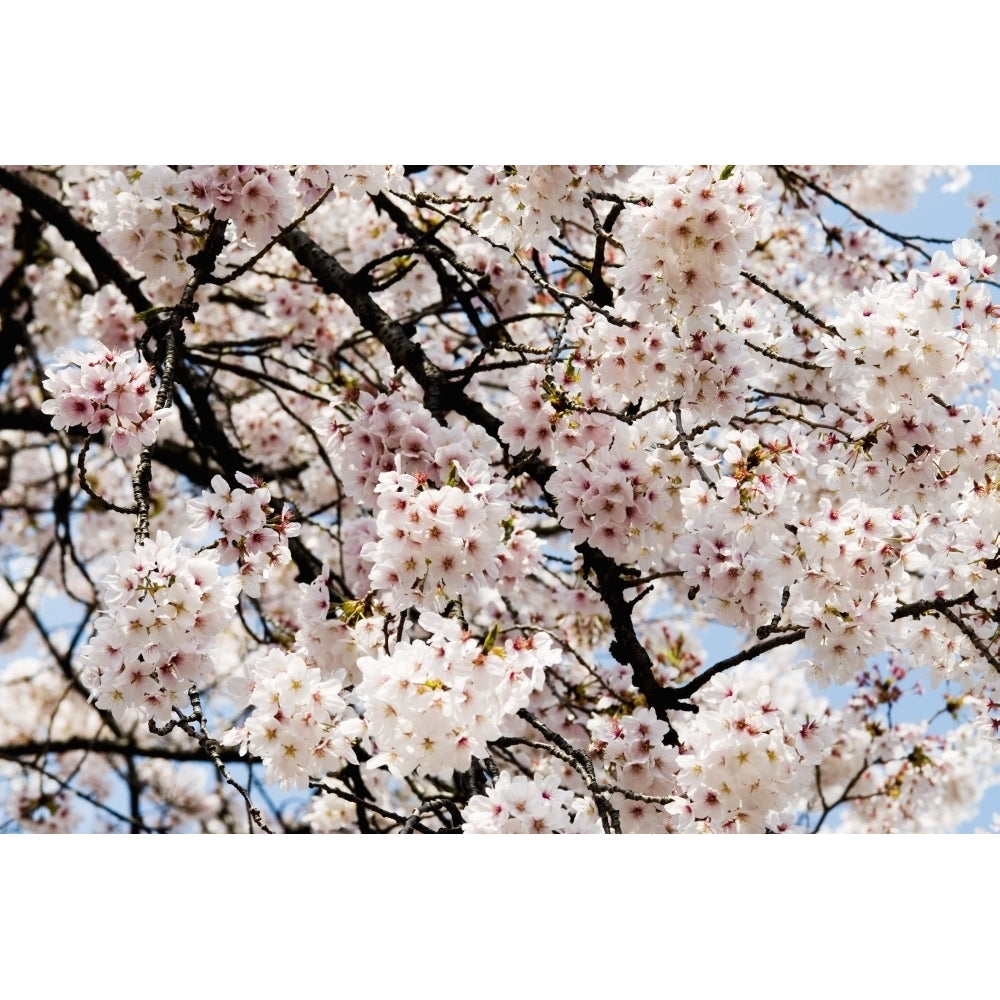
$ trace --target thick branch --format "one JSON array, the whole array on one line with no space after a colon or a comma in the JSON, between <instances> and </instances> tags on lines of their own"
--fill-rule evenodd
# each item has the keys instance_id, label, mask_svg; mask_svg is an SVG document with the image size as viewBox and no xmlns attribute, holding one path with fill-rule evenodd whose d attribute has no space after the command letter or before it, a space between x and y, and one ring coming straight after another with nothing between
<instances>
[{"instance_id":1,"label":"thick branch","mask_svg":"<svg viewBox=\"0 0 1000 1000\"><path fill-rule=\"evenodd\" d=\"M420 346L414 340L415 329L405 327L384 312L367 291L367 283L358 279L300 230L293 230L281 239L301 265L307 268L326 293L338 295L350 308L364 328L378 339L386 349L394 365L407 371L424 390L426 407L438 417L449 410L460 414L481 427L498 441L501 421L483 406L470 398L450 380L449 375L428 359ZM553 468L530 457L523 467L543 487L553 473Z\"/></svg>"},{"instance_id":2,"label":"thick branch","mask_svg":"<svg viewBox=\"0 0 1000 1000\"><path fill-rule=\"evenodd\" d=\"M211 764L215 761L205 751L164 746L144 746L113 740L79 737L70 739L41 742L30 742L0 746L0 758L14 761L46 755L83 751L127 757L155 758L181 762L199 762ZM226 763L247 763L247 759L234 750L224 750L219 748L218 757Z\"/></svg>"}]
</instances>

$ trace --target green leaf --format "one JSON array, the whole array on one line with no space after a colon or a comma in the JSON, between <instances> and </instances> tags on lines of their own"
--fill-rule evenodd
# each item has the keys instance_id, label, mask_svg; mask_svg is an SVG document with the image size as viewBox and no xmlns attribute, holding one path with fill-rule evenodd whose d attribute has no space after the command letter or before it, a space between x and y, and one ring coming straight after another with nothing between
<instances>
[{"instance_id":1,"label":"green leaf","mask_svg":"<svg viewBox=\"0 0 1000 1000\"><path fill-rule=\"evenodd\" d=\"M483 642L483 652L488 653L493 649L499 636L500 628L499 623L494 623L488 632Z\"/></svg>"},{"instance_id":2,"label":"green leaf","mask_svg":"<svg viewBox=\"0 0 1000 1000\"><path fill-rule=\"evenodd\" d=\"M157 314L168 310L171 307L160 306L156 306L141 312L137 314L137 319L144 321Z\"/></svg>"}]
</instances>

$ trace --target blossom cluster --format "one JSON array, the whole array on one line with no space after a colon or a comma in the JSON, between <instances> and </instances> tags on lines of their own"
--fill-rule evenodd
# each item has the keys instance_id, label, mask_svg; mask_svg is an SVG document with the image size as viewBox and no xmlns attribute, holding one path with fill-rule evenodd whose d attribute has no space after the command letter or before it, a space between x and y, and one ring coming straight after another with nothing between
<instances>
[{"instance_id":1,"label":"blossom cluster","mask_svg":"<svg viewBox=\"0 0 1000 1000\"><path fill-rule=\"evenodd\" d=\"M399 165L366 165L348 164L336 166L314 166L307 168L304 178L298 173L296 178L301 189L316 191L332 182L343 193L356 201L375 195L384 190L393 190L403 178L403 167Z\"/></svg>"},{"instance_id":2,"label":"blossom cluster","mask_svg":"<svg viewBox=\"0 0 1000 1000\"><path fill-rule=\"evenodd\" d=\"M52 415L52 426L57 430L83 425L90 435L106 431L115 454L123 457L137 452L155 441L158 427L166 411L156 409L150 366L139 359L135 350L120 352L95 344L89 351L61 350L56 356L57 367L47 368L43 386L52 397L41 403L42 412Z\"/></svg>"},{"instance_id":3,"label":"blossom cluster","mask_svg":"<svg viewBox=\"0 0 1000 1000\"><path fill-rule=\"evenodd\" d=\"M479 232L483 237L518 250L546 252L550 247L549 240L559 232L556 220L575 207L575 194L583 185L585 178L604 184L614 172L612 168L599 169L565 165L512 165L503 167L474 166L465 177L463 186L473 197L486 199L486 209L479 223Z\"/></svg>"},{"instance_id":4,"label":"blossom cluster","mask_svg":"<svg viewBox=\"0 0 1000 1000\"><path fill-rule=\"evenodd\" d=\"M609 445L596 447L576 461L560 464L552 478L551 486L557 497L557 509L562 525L571 531L574 542L587 541L616 560L634 563L643 570L660 563L675 537L671 519L675 518L676 488L669 475L670 464L658 446L663 439L664 421L655 416L652 420L620 428Z\"/></svg>"},{"instance_id":5,"label":"blossom cluster","mask_svg":"<svg viewBox=\"0 0 1000 1000\"><path fill-rule=\"evenodd\" d=\"M968 239L954 242L951 255L937 250L926 270L912 271L908 283L880 281L842 301L835 325L840 337L824 333L825 349L816 359L863 406L870 429L883 423L910 447L928 444L928 421L920 418L930 393L946 399L956 399L983 376L985 358L996 353L998 345L989 342L983 326L993 313L989 290L978 281L994 277L997 260Z\"/></svg>"},{"instance_id":6,"label":"blossom cluster","mask_svg":"<svg viewBox=\"0 0 1000 1000\"><path fill-rule=\"evenodd\" d=\"M272 328L282 332L290 346L307 345L319 355L331 355L346 337L345 330L351 330L353 316L343 300L329 298L319 293L313 286L295 281L283 281L267 287L265 309Z\"/></svg>"},{"instance_id":7,"label":"blossom cluster","mask_svg":"<svg viewBox=\"0 0 1000 1000\"><path fill-rule=\"evenodd\" d=\"M300 598L297 609L297 627L295 635L295 649L310 666L316 666L324 678L344 672L344 687L354 687L362 679L357 667L358 656L375 655L385 642L385 618L366 607L366 601L347 598L334 603L331 597L330 568L324 566L321 575L308 584L299 584ZM367 588L367 573L358 592L364 593Z\"/></svg>"},{"instance_id":8,"label":"blossom cluster","mask_svg":"<svg viewBox=\"0 0 1000 1000\"><path fill-rule=\"evenodd\" d=\"M834 735L826 719L806 702L807 711L797 710L794 691L774 691L760 671L752 668L714 677L698 694L699 713L685 719L681 730L682 751L677 758L676 789L687 817L697 828L725 832L762 832L787 828L809 799L814 787L813 767L825 758ZM678 815L679 828L687 828Z\"/></svg>"},{"instance_id":9,"label":"blossom cluster","mask_svg":"<svg viewBox=\"0 0 1000 1000\"><path fill-rule=\"evenodd\" d=\"M651 709L639 708L628 714L617 716L593 715L588 723L591 736L589 751L599 776L609 785L623 790L612 795L611 801L619 813L623 832L636 833L659 832L673 829L671 814L667 807L674 795L677 766L677 747L664 745L664 738L670 728L666 722L657 719Z\"/></svg>"},{"instance_id":10,"label":"blossom cluster","mask_svg":"<svg viewBox=\"0 0 1000 1000\"><path fill-rule=\"evenodd\" d=\"M218 544L219 565L239 564L238 579L243 590L250 597L260 596L260 587L274 567L287 564L291 558L286 539L298 535L301 526L294 520L291 508L286 504L278 517L271 512L271 491L245 473L236 472L239 487L231 487L222 476L212 477L212 491L203 491L201 498L188 501L187 507L194 530L207 526L217 527L223 534Z\"/></svg>"},{"instance_id":11,"label":"blossom cluster","mask_svg":"<svg viewBox=\"0 0 1000 1000\"><path fill-rule=\"evenodd\" d=\"M81 753L74 753L56 764L56 774L36 771L11 775L5 803L7 814L24 832L55 834L73 833L78 829L84 816L80 800L67 786L66 779L75 775L89 786L90 793L96 796L107 795L109 791L107 776L97 765L97 761Z\"/></svg>"},{"instance_id":12,"label":"blossom cluster","mask_svg":"<svg viewBox=\"0 0 1000 1000\"><path fill-rule=\"evenodd\" d=\"M211 649L219 633L228 624L237 601L231 581L221 577L215 553L195 554L161 530L155 538L139 541L133 551L118 555L114 571L104 582L104 610L97 620L94 635L81 654L83 679L98 707L108 709L120 720L128 709L134 709L140 718L166 723L174 707L182 704L189 686L202 684L212 673Z\"/></svg>"},{"instance_id":13,"label":"blossom cluster","mask_svg":"<svg viewBox=\"0 0 1000 1000\"><path fill-rule=\"evenodd\" d=\"M216 218L233 221L238 237L261 248L295 217L296 193L291 173L284 168L253 166L206 166L187 170L181 176L187 197L202 212L214 211Z\"/></svg>"},{"instance_id":14,"label":"blossom cluster","mask_svg":"<svg viewBox=\"0 0 1000 1000\"><path fill-rule=\"evenodd\" d=\"M589 367L579 368L572 360L547 367L540 364L528 364L511 377L509 389L514 404L505 408L498 437L516 453L538 451L542 460L574 463L594 448L610 445L618 423L603 410L628 398L615 382L608 387L589 375ZM603 320L591 314L576 310L568 329L588 338L594 329L603 327ZM655 359L648 350L645 356L650 362L649 377L655 378Z\"/></svg>"},{"instance_id":15,"label":"blossom cluster","mask_svg":"<svg viewBox=\"0 0 1000 1000\"><path fill-rule=\"evenodd\" d=\"M198 242L209 213L233 224L233 238L261 248L294 218L298 202L293 178L288 168L252 166L192 167L179 171L167 166L148 166L126 175L118 170L94 186L90 201L94 225L106 247L153 283L160 282L168 289L181 290L194 273L189 258L199 249Z\"/></svg>"},{"instance_id":16,"label":"blossom cluster","mask_svg":"<svg viewBox=\"0 0 1000 1000\"><path fill-rule=\"evenodd\" d=\"M466 633L457 622L426 611L419 617L420 625L431 634L430 639L398 642L389 654L381 649L376 656L360 656L357 665L363 679L354 692L364 704L368 735L377 751L367 766L386 766L395 775L406 776L418 768L428 771L469 769L473 756L486 756L488 741L500 738L500 722L528 704L532 692L542 689L546 668L560 662L561 653L544 632L508 638L501 644L492 636L485 642Z\"/></svg>"},{"instance_id":17,"label":"blossom cluster","mask_svg":"<svg viewBox=\"0 0 1000 1000\"><path fill-rule=\"evenodd\" d=\"M441 611L449 595L459 595L466 586L481 587L497 579L500 569L498 552L505 537L505 525L511 517L510 503L502 499L504 483L494 482L485 463L477 460L464 469L455 464L450 481L439 487L432 487L425 476L394 472L380 474L377 490L379 510L376 519L377 540L362 545L361 557L372 565L371 582L388 609L396 612L407 607L439 605Z\"/></svg>"},{"instance_id":18,"label":"blossom cluster","mask_svg":"<svg viewBox=\"0 0 1000 1000\"><path fill-rule=\"evenodd\" d=\"M178 210L187 195L182 177L168 166L152 166L127 176L119 170L95 185L91 199L94 226L107 248L152 282L162 282L171 289L181 289L192 275L193 269L186 259L197 250L194 240L178 224Z\"/></svg>"},{"instance_id":19,"label":"blossom cluster","mask_svg":"<svg viewBox=\"0 0 1000 1000\"><path fill-rule=\"evenodd\" d=\"M318 778L348 762L358 764L351 744L363 735L365 726L342 696L343 672L325 677L317 667L308 665L300 654L272 648L255 656L247 663L247 681L238 683L243 702L253 706L253 711L242 724L227 731L221 741L226 745L239 746L241 754L249 753L263 761L269 782L274 780L284 789L306 787L310 778Z\"/></svg>"},{"instance_id":20,"label":"blossom cluster","mask_svg":"<svg viewBox=\"0 0 1000 1000\"><path fill-rule=\"evenodd\" d=\"M321 791L315 794L311 800L310 805L303 818L312 832L323 834L339 832L343 830L349 831L354 828L357 821L357 806L352 802L332 792Z\"/></svg>"},{"instance_id":21,"label":"blossom cluster","mask_svg":"<svg viewBox=\"0 0 1000 1000\"><path fill-rule=\"evenodd\" d=\"M535 774L530 778L521 774L513 776L507 771L502 771L494 784L482 795L473 796L462 812L464 834L489 834L602 833L593 799L579 796L559 787L559 776L555 774L543 776Z\"/></svg>"},{"instance_id":22,"label":"blossom cluster","mask_svg":"<svg viewBox=\"0 0 1000 1000\"><path fill-rule=\"evenodd\" d=\"M943 709L955 717L963 706L983 713L977 722L963 722L944 732L933 732L927 721L897 721L874 714L880 706L896 704L907 692L904 686L910 671L894 656L886 667L870 666L859 674L855 690L845 707L835 714L827 751L816 777L823 801L828 804L843 800L848 805L836 829L844 833L939 832L952 829L973 816L975 803L998 779L995 768L996 750L981 731L993 700L968 694L945 696Z\"/></svg>"},{"instance_id":23,"label":"blossom cluster","mask_svg":"<svg viewBox=\"0 0 1000 1000\"><path fill-rule=\"evenodd\" d=\"M616 279L625 299L642 305L651 319L667 323L699 306L716 302L737 280L743 262L763 232L766 219L765 203L761 195L762 178L752 171L737 169L724 178L710 167L679 169L667 174L639 171L631 177L633 188L645 195L645 204L630 207L624 218L620 237L626 251L626 260Z\"/></svg>"},{"instance_id":24,"label":"blossom cluster","mask_svg":"<svg viewBox=\"0 0 1000 1000\"><path fill-rule=\"evenodd\" d=\"M923 191L931 178L945 174L951 178L942 188L943 192L957 191L969 182L970 173L967 167L922 165L867 165L863 166L840 166L824 170L820 179L828 182L832 191L861 211L905 212L911 208L916 195ZM818 172L816 168L804 167L803 172Z\"/></svg>"},{"instance_id":25,"label":"blossom cluster","mask_svg":"<svg viewBox=\"0 0 1000 1000\"><path fill-rule=\"evenodd\" d=\"M593 717L589 724L592 739L590 751L600 762L613 780L632 791L649 794L661 794L653 788L658 776L672 778L677 750L663 746L663 738L670 728L668 723L658 720L651 709L641 708L627 715L615 717Z\"/></svg>"},{"instance_id":26,"label":"blossom cluster","mask_svg":"<svg viewBox=\"0 0 1000 1000\"><path fill-rule=\"evenodd\" d=\"M234 404L231 411L234 424L238 427L241 439L251 454L262 464L277 468L294 463L298 456L296 444L301 432L301 427L294 416L281 407L270 393L258 393Z\"/></svg>"},{"instance_id":27,"label":"blossom cluster","mask_svg":"<svg viewBox=\"0 0 1000 1000\"><path fill-rule=\"evenodd\" d=\"M227 794L231 802L235 794L227 785L221 785L213 781L211 773L196 763L173 765L168 760L153 758L137 762L136 774L146 787L146 796L156 803L159 811L156 829L217 833L229 832L220 817L220 812L224 813Z\"/></svg>"},{"instance_id":28,"label":"blossom cluster","mask_svg":"<svg viewBox=\"0 0 1000 1000\"><path fill-rule=\"evenodd\" d=\"M918 548L919 532L913 513L897 508L891 510L852 499L836 507L823 497L815 515L804 520L796 536L809 572L796 591L796 616L809 623L805 642L812 648L814 673L824 683L846 683L863 667L866 657L878 653L891 624L895 596L909 572L923 569L928 561Z\"/></svg>"},{"instance_id":29,"label":"blossom cluster","mask_svg":"<svg viewBox=\"0 0 1000 1000\"><path fill-rule=\"evenodd\" d=\"M145 331L145 324L137 318L134 310L120 290L115 285L104 285L95 294L85 296L81 303L79 330L82 335L99 341L112 351L125 351L134 346L137 339Z\"/></svg>"},{"instance_id":30,"label":"blossom cluster","mask_svg":"<svg viewBox=\"0 0 1000 1000\"><path fill-rule=\"evenodd\" d=\"M419 402L401 393L381 393L376 396L362 390L350 400L350 415L345 417L346 403L331 406L317 426L326 438L326 444L337 465L346 493L360 505L373 508L377 505L380 475L398 471L415 475L422 474L428 481L445 482L452 473L452 462L464 467L477 460L490 465L500 459L500 448L478 429L442 424Z\"/></svg>"}]
</instances>

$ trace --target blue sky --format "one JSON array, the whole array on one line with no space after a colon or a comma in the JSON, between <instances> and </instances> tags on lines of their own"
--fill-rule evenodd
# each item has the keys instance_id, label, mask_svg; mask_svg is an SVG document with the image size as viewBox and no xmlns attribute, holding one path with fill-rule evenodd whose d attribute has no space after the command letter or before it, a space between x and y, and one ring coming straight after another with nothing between
<instances>
[{"instance_id":1,"label":"blue sky","mask_svg":"<svg viewBox=\"0 0 1000 1000\"><path fill-rule=\"evenodd\" d=\"M975 212L966 202L968 195L986 192L993 195L994 202L989 211L996 211L1000 206L1000 166L971 166L972 180L963 190L945 195L940 189L948 181L948 177L932 178L925 192L919 196L915 205L910 211L902 214L882 212L873 216L877 221L906 235L959 238L967 235Z\"/></svg>"}]
</instances>

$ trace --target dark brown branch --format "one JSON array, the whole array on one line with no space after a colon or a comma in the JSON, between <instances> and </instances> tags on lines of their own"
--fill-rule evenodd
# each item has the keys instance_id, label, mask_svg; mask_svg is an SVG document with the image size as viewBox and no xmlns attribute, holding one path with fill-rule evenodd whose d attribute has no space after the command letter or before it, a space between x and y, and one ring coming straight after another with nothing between
<instances>
[{"instance_id":1,"label":"dark brown branch","mask_svg":"<svg viewBox=\"0 0 1000 1000\"><path fill-rule=\"evenodd\" d=\"M48 754L59 754L82 751L127 757L153 758L181 762L213 763L213 758L201 749L195 750L169 747L164 745L156 746L147 746L115 740L79 737L43 742L30 742L0 746L0 758L15 761L28 757L36 757ZM234 751L218 749L218 757L226 763L247 763L247 759Z\"/></svg>"},{"instance_id":2,"label":"dark brown branch","mask_svg":"<svg viewBox=\"0 0 1000 1000\"><path fill-rule=\"evenodd\" d=\"M671 693L675 699L688 699L704 686L715 675L755 658L775 648L794 643L804 638L807 632L806 628L798 628L771 637L725 659L718 661L686 684L674 689Z\"/></svg>"},{"instance_id":3,"label":"dark brown branch","mask_svg":"<svg viewBox=\"0 0 1000 1000\"><path fill-rule=\"evenodd\" d=\"M609 242L613 242L610 234L625 205L620 202L613 205L603 223L599 223L590 197L584 197L583 203L591 212L594 218L594 227L596 238L593 262L588 276L592 287L591 297L596 305L609 308L613 303L613 295L603 276L606 249Z\"/></svg>"},{"instance_id":4,"label":"dark brown branch","mask_svg":"<svg viewBox=\"0 0 1000 1000\"><path fill-rule=\"evenodd\" d=\"M307 268L326 293L338 295L347 304L365 329L375 336L386 349L394 365L407 371L424 390L426 407L440 420L450 409L482 427L498 441L501 421L482 405L468 397L459 387L452 384L449 375L428 359L420 346L414 341L415 328L406 328L387 314L374 301L363 283L356 280L333 256L322 249L299 229L285 235L282 241L303 267ZM528 470L538 484L544 486L554 471L549 465L532 459Z\"/></svg>"}]
</instances>

